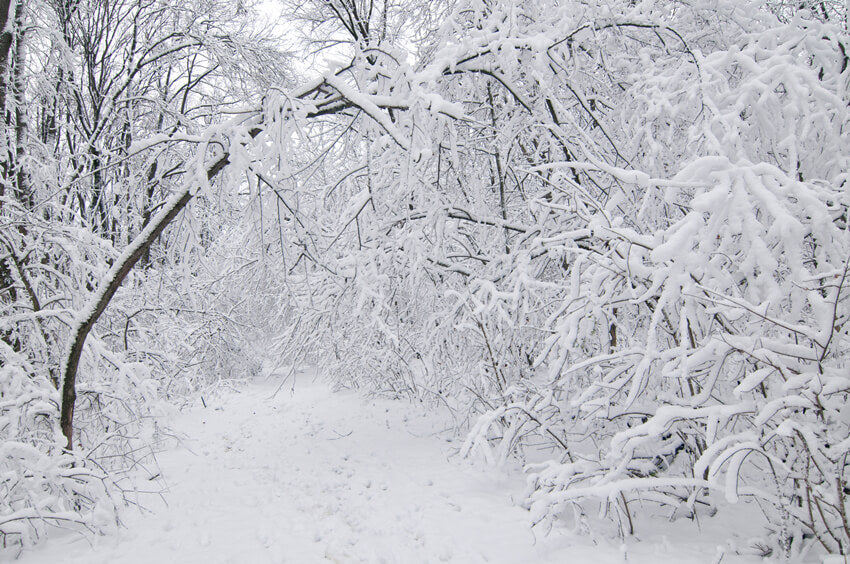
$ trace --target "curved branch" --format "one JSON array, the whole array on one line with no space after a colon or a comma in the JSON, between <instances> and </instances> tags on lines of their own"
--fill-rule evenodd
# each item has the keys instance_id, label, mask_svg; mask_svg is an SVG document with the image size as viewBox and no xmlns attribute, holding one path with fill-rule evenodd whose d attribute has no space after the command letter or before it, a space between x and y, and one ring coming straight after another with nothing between
<instances>
[{"instance_id":1,"label":"curved branch","mask_svg":"<svg viewBox=\"0 0 850 564\"><path fill-rule=\"evenodd\" d=\"M159 213L125 250L108 272L103 285L95 294L85 309L79 313L72 330L72 340L65 361L60 420L60 426L67 441L66 450L73 450L73 420L76 397L76 378L81 357L87 336L129 273L163 231L186 206L193 196L193 184L187 183L181 190L173 195ZM228 152L207 168L207 179L211 180L216 176L230 163ZM252 138L259 134L259 128L251 131Z\"/></svg>"}]
</instances>

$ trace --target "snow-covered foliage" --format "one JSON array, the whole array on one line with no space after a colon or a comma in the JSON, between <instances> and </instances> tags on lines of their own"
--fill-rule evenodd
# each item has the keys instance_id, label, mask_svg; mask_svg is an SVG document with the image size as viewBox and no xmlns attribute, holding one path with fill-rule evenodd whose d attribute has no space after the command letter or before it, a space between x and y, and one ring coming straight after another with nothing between
<instances>
[{"instance_id":1,"label":"snow-covered foliage","mask_svg":"<svg viewBox=\"0 0 850 564\"><path fill-rule=\"evenodd\" d=\"M111 394L138 420L161 409L160 397L176 398L226 374L248 375L259 366L251 342L263 342L286 366L315 361L341 385L362 387L448 408L469 436L462 450L500 464L517 457L528 465L527 509L546 527L572 512L582 525L594 505L629 534L657 507L676 517L758 503L775 554L794 559L814 550L845 554L850 551L847 338L850 237L848 230L850 51L846 6L840 2L603 0L546 1L468 0L377 4L367 0L289 3L308 47L333 58L294 91L265 43L253 41L241 8L214 2L181 8L122 3L114 34L103 33L104 4L93 2L68 13L43 6L32 17L57 23L30 45L45 52L31 78L40 133L23 146L37 198L22 197L19 177L4 176L3 343L3 368L52 410L13 404L7 410L11 440L56 454L56 386L61 380L61 346L78 338L125 262L172 202L197 202L143 259L96 327L82 358L77 436L85 449L126 421L98 403ZM208 180L228 166L223 190Z\"/></svg>"},{"instance_id":2,"label":"snow-covered foliage","mask_svg":"<svg viewBox=\"0 0 850 564\"><path fill-rule=\"evenodd\" d=\"M528 508L549 524L572 505L582 514L594 499L630 533L637 513L657 503L680 515L739 500L761 505L776 553L796 558L812 548L845 554L850 548L846 508L850 415L847 411L847 278L850 243L847 230L848 111L850 76L846 14L837 4L811 10L751 2L634 2L528 3L466 1L455 4L452 13L412 60L391 43L354 42L353 66L326 78L326 88L357 108L308 137L316 142L276 177L294 188L278 192L299 202L281 227L284 239L297 241L296 255L286 255L287 277L304 309L282 338L293 355L316 350L341 382L450 406L462 422L473 416L466 452L480 451L497 464L516 454L529 460Z\"/></svg>"},{"instance_id":3,"label":"snow-covered foliage","mask_svg":"<svg viewBox=\"0 0 850 564\"><path fill-rule=\"evenodd\" d=\"M81 526L99 530L108 529L115 508L105 474L84 464L73 456L56 451L55 440L59 433L55 424L58 420L58 393L48 386L40 386L31 379L32 368L22 357L3 345L2 355L3 365L0 369L0 477L0 496L4 500L0 518L0 542L4 547L21 543L29 544L43 534L46 525Z\"/></svg>"}]
</instances>

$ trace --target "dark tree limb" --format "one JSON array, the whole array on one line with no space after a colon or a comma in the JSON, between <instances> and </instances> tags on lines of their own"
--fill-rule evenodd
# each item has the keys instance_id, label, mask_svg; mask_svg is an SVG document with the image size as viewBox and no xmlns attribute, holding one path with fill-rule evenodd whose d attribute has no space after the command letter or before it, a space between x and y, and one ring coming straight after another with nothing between
<instances>
[{"instance_id":1,"label":"dark tree limb","mask_svg":"<svg viewBox=\"0 0 850 564\"><path fill-rule=\"evenodd\" d=\"M87 336L133 267L147 252L162 232L188 204L193 195L192 185L187 184L181 191L173 195L156 216L125 250L109 271L87 306L79 313L72 332L70 347L65 361L60 420L61 431L67 440L66 449L70 452L73 448L73 420L76 397L76 378L81 357ZM216 176L230 163L228 152L207 168L207 177L210 181ZM254 130L251 137L256 136L260 131Z\"/></svg>"}]
</instances>

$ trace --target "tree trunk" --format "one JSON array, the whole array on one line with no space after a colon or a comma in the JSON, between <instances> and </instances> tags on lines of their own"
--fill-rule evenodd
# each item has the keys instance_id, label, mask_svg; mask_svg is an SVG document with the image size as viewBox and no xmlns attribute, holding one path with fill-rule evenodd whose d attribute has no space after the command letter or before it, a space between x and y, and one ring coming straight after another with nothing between
<instances>
[{"instance_id":1,"label":"tree trunk","mask_svg":"<svg viewBox=\"0 0 850 564\"><path fill-rule=\"evenodd\" d=\"M10 64L9 83L13 93L14 108L10 109L10 124L14 124L14 134L13 141L10 145L10 154L14 151L13 162L14 180L16 199L29 210L33 209L35 205L35 197L30 184L28 175L23 164L25 159L25 145L27 130L27 118L24 95L25 87L24 75L25 63L24 11L23 0L17 0L16 4L14 25L15 31L14 43L15 47L14 58Z\"/></svg>"},{"instance_id":2,"label":"tree trunk","mask_svg":"<svg viewBox=\"0 0 850 564\"><path fill-rule=\"evenodd\" d=\"M6 118L8 93L10 89L11 73L10 54L16 33L15 24L17 19L13 12L14 0L0 0L0 198L6 195L7 188L12 186L13 167L14 155L11 150L10 137L10 130L7 126ZM13 303L17 301L17 294L11 268L11 262L7 259L0 259L0 299ZM16 352L20 350L20 342L13 334L13 329L4 329L0 334L0 339L11 347ZM2 200L0 200L0 209L2 209Z\"/></svg>"},{"instance_id":3,"label":"tree trunk","mask_svg":"<svg viewBox=\"0 0 850 564\"><path fill-rule=\"evenodd\" d=\"M26 124L23 96L24 82L22 78L24 66L23 17L23 0L0 0L0 112L2 112L2 134L0 134L0 152L0 172L1 176L0 197L6 193L6 189L11 187L16 199L27 207L31 207L32 201L25 175L21 168L20 164L23 159L23 146Z\"/></svg>"},{"instance_id":4,"label":"tree trunk","mask_svg":"<svg viewBox=\"0 0 850 564\"><path fill-rule=\"evenodd\" d=\"M13 5L13 0L0 0L0 105L5 115L5 108L9 81L8 77L9 57L15 33L14 24L15 21L14 14L10 11Z\"/></svg>"}]
</instances>

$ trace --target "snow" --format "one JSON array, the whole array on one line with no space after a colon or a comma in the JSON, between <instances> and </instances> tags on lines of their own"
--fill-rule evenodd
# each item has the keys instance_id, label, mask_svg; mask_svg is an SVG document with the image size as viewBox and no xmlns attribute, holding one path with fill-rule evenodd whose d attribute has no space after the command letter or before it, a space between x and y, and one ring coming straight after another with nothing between
<instances>
[{"instance_id":1,"label":"snow","mask_svg":"<svg viewBox=\"0 0 850 564\"><path fill-rule=\"evenodd\" d=\"M706 516L702 526L709 534L703 536L689 520L690 530L663 521L666 535L681 533L675 541L653 533L627 542L554 528L549 535L531 527L530 514L514 502L521 499L523 480L516 472L489 470L456 456L458 440L442 432L448 421L404 402L370 399L353 392L331 392L329 386L302 372L292 390L288 384L275 394L280 379L259 380L238 391L224 391L175 417L170 426L183 438L180 445L159 455L159 464L168 486L162 501L150 498L145 513L127 510L124 529L111 536L85 538L74 534L58 535L19 559L23 564L62 563L73 564L175 562L189 563L432 562L554 563L689 562L756 562L728 552L715 540L721 537Z\"/></svg>"}]
</instances>

